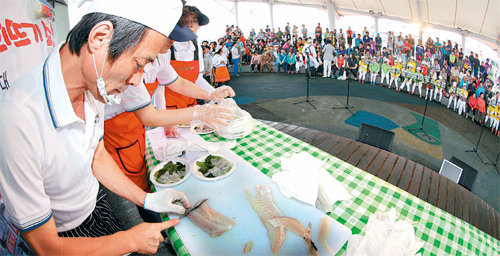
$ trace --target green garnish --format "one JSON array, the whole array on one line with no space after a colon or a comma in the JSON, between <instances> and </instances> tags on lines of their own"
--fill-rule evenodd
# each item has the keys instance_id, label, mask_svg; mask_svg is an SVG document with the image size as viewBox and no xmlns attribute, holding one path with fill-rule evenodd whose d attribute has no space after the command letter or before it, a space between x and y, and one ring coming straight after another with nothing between
<instances>
[{"instance_id":1,"label":"green garnish","mask_svg":"<svg viewBox=\"0 0 500 256\"><path fill-rule=\"evenodd\" d=\"M154 174L155 180L159 183L165 183L160 181L159 182L159 177L160 177L166 173L168 170L168 174L171 175L174 173L184 174L186 170L186 166L184 164L180 163L175 163L172 161L170 161L161 168L163 169L161 169ZM181 179L185 176L183 175L182 174L180 179Z\"/></svg>"},{"instance_id":2,"label":"green garnish","mask_svg":"<svg viewBox=\"0 0 500 256\"><path fill-rule=\"evenodd\" d=\"M207 177L208 178L214 178L218 176L222 175L230 171L232 167L230 163L225 159L224 158L219 156L218 156L211 155L207 156L203 162L199 161L196 163L199 168L199 172L203 174L203 176ZM214 167L218 169L220 171L216 171L216 175L215 176L212 172ZM218 166L214 165L214 163L218 165Z\"/></svg>"},{"instance_id":3,"label":"green garnish","mask_svg":"<svg viewBox=\"0 0 500 256\"><path fill-rule=\"evenodd\" d=\"M199 170L202 174L204 174L208 172L208 170L212 169L214 166L212 163L212 159L219 160L223 158L219 156L216 156L210 155L206 157L204 162L198 161L196 165L200 167ZM210 174L206 177L210 177L210 175L214 175Z\"/></svg>"}]
</instances>

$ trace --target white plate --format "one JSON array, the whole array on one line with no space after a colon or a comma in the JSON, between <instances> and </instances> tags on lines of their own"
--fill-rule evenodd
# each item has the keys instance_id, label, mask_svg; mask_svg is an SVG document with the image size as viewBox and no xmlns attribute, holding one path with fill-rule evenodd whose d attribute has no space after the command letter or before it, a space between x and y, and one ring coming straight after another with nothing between
<instances>
[{"instance_id":1,"label":"white plate","mask_svg":"<svg viewBox=\"0 0 500 256\"><path fill-rule=\"evenodd\" d=\"M187 128L191 127L191 124L189 123L185 124L180 124L175 126L182 128Z\"/></svg>"},{"instance_id":2,"label":"white plate","mask_svg":"<svg viewBox=\"0 0 500 256\"><path fill-rule=\"evenodd\" d=\"M185 159L176 157L176 158L171 159L168 161L162 162L158 165L154 167L152 171L150 173L150 180L154 185L157 189L159 187L163 188L172 187L177 185L185 181L191 174L191 167L189 162ZM168 184L158 183L155 178L154 175L156 172L163 168L163 166L169 162L171 161L175 163L181 163L185 165L186 167L184 178L176 182Z\"/></svg>"},{"instance_id":3,"label":"white plate","mask_svg":"<svg viewBox=\"0 0 500 256\"><path fill-rule=\"evenodd\" d=\"M229 176L230 175L235 171L236 167L236 161L230 156L226 154L219 152L220 153L205 154L198 158L193 161L191 171L195 177L201 180L208 181L216 181L224 178ZM199 173L199 166L197 166L197 162L204 162L206 157L210 156L208 155L218 156L222 157L228 160L232 163L232 166L230 171L223 175L212 178L205 177L200 171Z\"/></svg>"},{"instance_id":4,"label":"white plate","mask_svg":"<svg viewBox=\"0 0 500 256\"><path fill-rule=\"evenodd\" d=\"M211 127L205 124L195 124L197 125L192 125L190 128L190 129L193 133L200 134L209 134L214 132L214 129ZM197 131L196 132L195 127L199 127L197 126L206 126L210 128L212 130L208 131Z\"/></svg>"}]
</instances>

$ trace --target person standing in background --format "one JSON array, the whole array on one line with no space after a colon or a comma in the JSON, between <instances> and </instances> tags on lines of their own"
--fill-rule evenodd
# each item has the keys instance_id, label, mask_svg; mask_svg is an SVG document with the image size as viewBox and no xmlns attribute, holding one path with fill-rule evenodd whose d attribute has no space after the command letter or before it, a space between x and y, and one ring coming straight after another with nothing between
<instances>
[{"instance_id":1,"label":"person standing in background","mask_svg":"<svg viewBox=\"0 0 500 256\"><path fill-rule=\"evenodd\" d=\"M323 75L324 78L329 77L331 77L331 71L333 58L333 54L335 50L331 43L331 42L328 38L326 41L326 45L324 46L322 50L323 52L323 64L324 68Z\"/></svg>"},{"instance_id":2,"label":"person standing in background","mask_svg":"<svg viewBox=\"0 0 500 256\"><path fill-rule=\"evenodd\" d=\"M231 48L231 52L233 65L233 72L235 77L239 77L238 71L239 71L240 50L240 47L236 44Z\"/></svg>"},{"instance_id":3,"label":"person standing in background","mask_svg":"<svg viewBox=\"0 0 500 256\"><path fill-rule=\"evenodd\" d=\"M305 38L309 38L307 36L308 32L307 27L306 29L305 24L302 24L301 35L302 33L302 38L307 39Z\"/></svg>"}]
</instances>

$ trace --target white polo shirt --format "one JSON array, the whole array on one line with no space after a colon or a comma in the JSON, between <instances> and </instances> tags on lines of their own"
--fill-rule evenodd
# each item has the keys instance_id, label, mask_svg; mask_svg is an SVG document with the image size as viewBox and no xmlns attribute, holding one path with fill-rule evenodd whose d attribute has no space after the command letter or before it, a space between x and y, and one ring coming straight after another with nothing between
<instances>
[{"instance_id":1,"label":"white polo shirt","mask_svg":"<svg viewBox=\"0 0 500 256\"><path fill-rule=\"evenodd\" d=\"M85 92L85 122L76 115L68 95L62 74L59 51L56 50L41 64L16 81L12 87L1 95L0 104L1 113L0 118L0 191L8 213L14 225L24 232L34 229L44 224L53 216L58 232L70 230L80 225L91 213L95 207L99 183L92 172L91 166L95 150L103 134L103 120L104 104L96 100L89 92Z\"/></svg>"},{"instance_id":2,"label":"white polo shirt","mask_svg":"<svg viewBox=\"0 0 500 256\"><path fill-rule=\"evenodd\" d=\"M148 63L144 68L144 72L142 77L141 82L138 86L129 86L125 91L121 93L122 100L121 104L111 105L105 105L105 120L110 119L124 112L134 112L151 104L151 98L144 83L154 83L158 79L160 85L166 86L175 82L179 76L170 64L170 52L163 54L159 54L152 63ZM159 87L163 93L164 89Z\"/></svg>"}]
</instances>

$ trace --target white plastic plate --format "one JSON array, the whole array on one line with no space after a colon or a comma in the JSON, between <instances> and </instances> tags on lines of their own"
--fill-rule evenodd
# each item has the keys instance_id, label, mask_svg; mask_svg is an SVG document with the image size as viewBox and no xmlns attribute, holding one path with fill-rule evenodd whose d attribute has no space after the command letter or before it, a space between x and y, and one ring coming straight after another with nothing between
<instances>
[{"instance_id":1,"label":"white plastic plate","mask_svg":"<svg viewBox=\"0 0 500 256\"><path fill-rule=\"evenodd\" d=\"M163 188L172 187L182 183L183 182L191 175L191 166L189 162L185 159L176 157L177 158L173 158L168 161L161 162L160 164L155 166L153 170L150 173L150 180L154 185L157 189L158 187ZM181 180L178 181L173 183L165 184L157 182L154 176L154 174L158 171L163 168L163 166L169 162L171 161L175 163L181 163L185 165L186 166L186 170L184 176Z\"/></svg>"}]
</instances>

